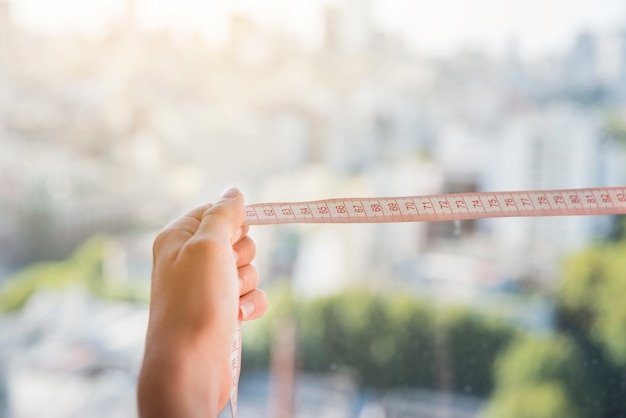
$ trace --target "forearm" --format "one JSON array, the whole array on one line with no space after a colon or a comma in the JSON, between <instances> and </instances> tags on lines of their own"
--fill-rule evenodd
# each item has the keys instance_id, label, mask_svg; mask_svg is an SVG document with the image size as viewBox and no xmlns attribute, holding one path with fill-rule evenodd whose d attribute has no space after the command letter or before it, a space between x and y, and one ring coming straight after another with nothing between
<instances>
[{"instance_id":1,"label":"forearm","mask_svg":"<svg viewBox=\"0 0 626 418\"><path fill-rule=\"evenodd\" d=\"M211 357L208 352L202 353L188 347L183 349L168 347L161 345L147 347L138 384L138 409L140 418L168 418L217 417L220 409L220 389L218 384L220 373L218 364Z\"/></svg>"}]
</instances>

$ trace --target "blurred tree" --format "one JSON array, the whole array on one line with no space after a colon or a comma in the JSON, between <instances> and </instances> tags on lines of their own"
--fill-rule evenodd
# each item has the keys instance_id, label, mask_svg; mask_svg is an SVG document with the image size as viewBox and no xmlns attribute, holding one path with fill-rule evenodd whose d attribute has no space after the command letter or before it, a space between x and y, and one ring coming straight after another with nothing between
<instances>
[{"instance_id":1,"label":"blurred tree","mask_svg":"<svg viewBox=\"0 0 626 418\"><path fill-rule=\"evenodd\" d=\"M564 330L586 335L605 348L612 361L619 366L626 366L626 305L623 300L626 295L626 240L618 243L596 246L566 260L564 267L564 285L559 295L559 315L560 325Z\"/></svg>"},{"instance_id":2,"label":"blurred tree","mask_svg":"<svg viewBox=\"0 0 626 418\"><path fill-rule=\"evenodd\" d=\"M5 284L0 290L0 313L18 310L25 304L30 296L39 289L57 289L72 285L84 286L96 295L104 298L147 302L149 295L149 284L138 282L130 283L105 281L103 277L102 264L106 244L110 238L102 236L95 236L83 243L69 258L60 261L42 262L34 264L23 269L8 279Z\"/></svg>"},{"instance_id":3,"label":"blurred tree","mask_svg":"<svg viewBox=\"0 0 626 418\"><path fill-rule=\"evenodd\" d=\"M614 215L611 230L609 233L608 239L611 241L618 242L626 239L626 215Z\"/></svg>"},{"instance_id":4,"label":"blurred tree","mask_svg":"<svg viewBox=\"0 0 626 418\"><path fill-rule=\"evenodd\" d=\"M626 241L622 241L598 245L581 252L565 260L563 277L564 285L558 296L558 308L557 313L559 329L572 337L578 344L588 364L592 365L589 369L591 381L601 388L599 399L603 406L603 413L597 416L606 418L626 415L626 306L623 301L626 294Z\"/></svg>"},{"instance_id":5,"label":"blurred tree","mask_svg":"<svg viewBox=\"0 0 626 418\"><path fill-rule=\"evenodd\" d=\"M389 324L387 332L392 335L396 344L392 361L387 366L387 373L392 380L390 385L397 386L411 386L427 388L435 388L437 384L437 368L435 352L436 348L435 333L435 312L429 304L423 302L419 302L409 296L396 296L388 301L388 318Z\"/></svg>"},{"instance_id":6,"label":"blurred tree","mask_svg":"<svg viewBox=\"0 0 626 418\"><path fill-rule=\"evenodd\" d=\"M308 301L289 301L292 311L298 320L300 368L307 371L325 373L339 369L352 371L362 387L381 389L404 386L451 390L480 396L488 394L493 385L492 374L493 360L514 334L512 328L466 310L442 308L440 313L432 305L404 295L381 295L363 291L356 291ZM254 338L247 336L243 360L247 367L267 367L270 338ZM285 309L276 307L278 300L272 296L273 309L263 321L249 325L254 328L253 337L262 334L261 328L270 330L282 315L275 314ZM446 387L442 384L441 373L450 374L453 385Z\"/></svg>"},{"instance_id":7,"label":"blurred tree","mask_svg":"<svg viewBox=\"0 0 626 418\"><path fill-rule=\"evenodd\" d=\"M295 315L295 302L289 285L284 281L279 281L280 285L266 290L270 295L271 301L262 321L257 321L245 322L242 324L244 341L242 353L242 374L249 370L260 368L268 369L270 361L270 351L272 339L275 329L281 322L282 318L293 318Z\"/></svg>"},{"instance_id":8,"label":"blurred tree","mask_svg":"<svg viewBox=\"0 0 626 418\"><path fill-rule=\"evenodd\" d=\"M480 315L467 309L458 309L449 310L445 315L443 324L446 336L446 342L448 346L444 351L448 353L453 372L452 379L452 389L456 392L481 396L486 396L492 391L494 382L491 371L494 366L494 360L509 344L516 333L511 326L507 325L493 317L488 317Z\"/></svg>"},{"instance_id":9,"label":"blurred tree","mask_svg":"<svg viewBox=\"0 0 626 418\"><path fill-rule=\"evenodd\" d=\"M509 390L496 392L495 396L487 409L483 414L483 418L552 418L557 417L578 418L582 418L566 395L562 386L557 383L539 383L531 386L524 386Z\"/></svg>"},{"instance_id":10,"label":"blurred tree","mask_svg":"<svg viewBox=\"0 0 626 418\"><path fill-rule=\"evenodd\" d=\"M48 262L46 263L39 263L26 268L7 280L6 284L0 289L0 313L15 311L21 309L28 299L37 289L44 288L61 288L69 284L80 280L79 272L64 262Z\"/></svg>"},{"instance_id":11,"label":"blurred tree","mask_svg":"<svg viewBox=\"0 0 626 418\"><path fill-rule=\"evenodd\" d=\"M607 134L611 137L618 141L621 145L626 145L626 114L617 112L618 111L611 111L613 112L608 112L604 119L604 128Z\"/></svg>"},{"instance_id":12,"label":"blurred tree","mask_svg":"<svg viewBox=\"0 0 626 418\"><path fill-rule=\"evenodd\" d=\"M496 410L503 415L492 416L521 417L531 416L548 418L557 416L597 417L602 407L598 401L598 389L589 378L583 355L573 340L561 335L547 337L539 338L527 336L521 337L500 357L497 363L495 379L497 383L497 389L490 410ZM517 408L520 398L537 395L537 399L525 398L529 405L534 405L536 409ZM556 414L552 409L556 408L569 410L568 415ZM543 388L535 394L535 388Z\"/></svg>"},{"instance_id":13,"label":"blurred tree","mask_svg":"<svg viewBox=\"0 0 626 418\"><path fill-rule=\"evenodd\" d=\"M563 286L556 295L557 328L554 336L541 339L526 337L515 342L499 360L496 375L496 391L488 409L487 417L534 417L575 416L583 418L610 418L626 416L626 335L626 305L623 300L626 295L626 240L597 244L567 258L563 263L562 276ZM527 404L539 408L531 415L521 406ZM545 409L537 404L546 403Z\"/></svg>"}]
</instances>

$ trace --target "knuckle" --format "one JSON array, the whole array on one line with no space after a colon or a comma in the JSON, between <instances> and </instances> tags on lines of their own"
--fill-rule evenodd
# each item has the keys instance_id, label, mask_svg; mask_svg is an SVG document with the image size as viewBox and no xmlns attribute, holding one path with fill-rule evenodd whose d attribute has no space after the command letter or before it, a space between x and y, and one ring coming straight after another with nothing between
<instances>
[{"instance_id":1,"label":"knuckle","mask_svg":"<svg viewBox=\"0 0 626 418\"><path fill-rule=\"evenodd\" d=\"M255 289L259 282L258 272L254 266L249 264L240 268L242 277L246 283L246 287L250 289Z\"/></svg>"},{"instance_id":2,"label":"knuckle","mask_svg":"<svg viewBox=\"0 0 626 418\"><path fill-rule=\"evenodd\" d=\"M246 237L245 240L245 250L252 255L256 254L256 243L250 237Z\"/></svg>"},{"instance_id":3,"label":"knuckle","mask_svg":"<svg viewBox=\"0 0 626 418\"><path fill-rule=\"evenodd\" d=\"M165 246L167 242L169 242L170 231L167 229L163 229L158 233L153 242L152 251L153 249L153 255L156 256Z\"/></svg>"},{"instance_id":4,"label":"knuckle","mask_svg":"<svg viewBox=\"0 0 626 418\"><path fill-rule=\"evenodd\" d=\"M205 213L205 216L208 215L212 217L227 217L231 215L230 212L229 208L222 205L218 203L209 208Z\"/></svg>"},{"instance_id":5,"label":"knuckle","mask_svg":"<svg viewBox=\"0 0 626 418\"><path fill-rule=\"evenodd\" d=\"M255 267L249 264L250 268L248 275L249 273L249 278L251 282L252 288L256 288L259 283L259 278L258 273Z\"/></svg>"},{"instance_id":6,"label":"knuckle","mask_svg":"<svg viewBox=\"0 0 626 418\"><path fill-rule=\"evenodd\" d=\"M215 236L211 235L203 235L194 237L187 242L186 246L188 251L193 253L208 254L212 254L217 252L222 251L225 246L225 242Z\"/></svg>"}]
</instances>

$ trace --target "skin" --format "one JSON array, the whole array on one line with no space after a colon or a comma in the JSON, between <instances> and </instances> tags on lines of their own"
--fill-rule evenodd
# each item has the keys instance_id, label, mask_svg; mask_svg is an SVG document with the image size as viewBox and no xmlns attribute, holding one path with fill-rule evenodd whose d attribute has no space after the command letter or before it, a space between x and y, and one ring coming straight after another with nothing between
<instances>
[{"instance_id":1,"label":"skin","mask_svg":"<svg viewBox=\"0 0 626 418\"><path fill-rule=\"evenodd\" d=\"M259 279L256 269L250 264L256 253L254 241L247 235L248 227L244 225L244 198L236 188L225 190L219 201L195 209L171 222L159 233L154 242L150 314L143 362L138 384L138 402L139 416L143 418L187 417L216 417L227 402L231 385L230 352L237 320L248 320L260 318L268 307L265 293L257 287Z\"/></svg>"}]
</instances>

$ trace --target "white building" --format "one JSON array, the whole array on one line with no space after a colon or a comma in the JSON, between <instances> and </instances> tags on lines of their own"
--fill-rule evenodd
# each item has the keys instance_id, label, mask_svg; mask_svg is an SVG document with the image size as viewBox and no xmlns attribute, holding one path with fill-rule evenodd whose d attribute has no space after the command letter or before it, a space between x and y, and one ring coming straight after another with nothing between
<instances>
[{"instance_id":1,"label":"white building","mask_svg":"<svg viewBox=\"0 0 626 418\"><path fill-rule=\"evenodd\" d=\"M603 132L598 118L586 111L571 105L562 104L550 106L514 116L504 128L502 137L495 144L483 186L487 190L516 190L584 188L619 184L621 178L612 161L616 156L603 141ZM569 217L496 219L485 222L497 241L503 246L531 261L546 262L562 252L577 250L607 230L609 218L603 217L579 216Z\"/></svg>"},{"instance_id":2,"label":"white building","mask_svg":"<svg viewBox=\"0 0 626 418\"><path fill-rule=\"evenodd\" d=\"M373 26L371 14L370 0L343 0L332 6L328 6L325 11L324 18L324 33L326 48L332 50L350 53L357 53L366 51L372 46L373 36Z\"/></svg>"}]
</instances>

